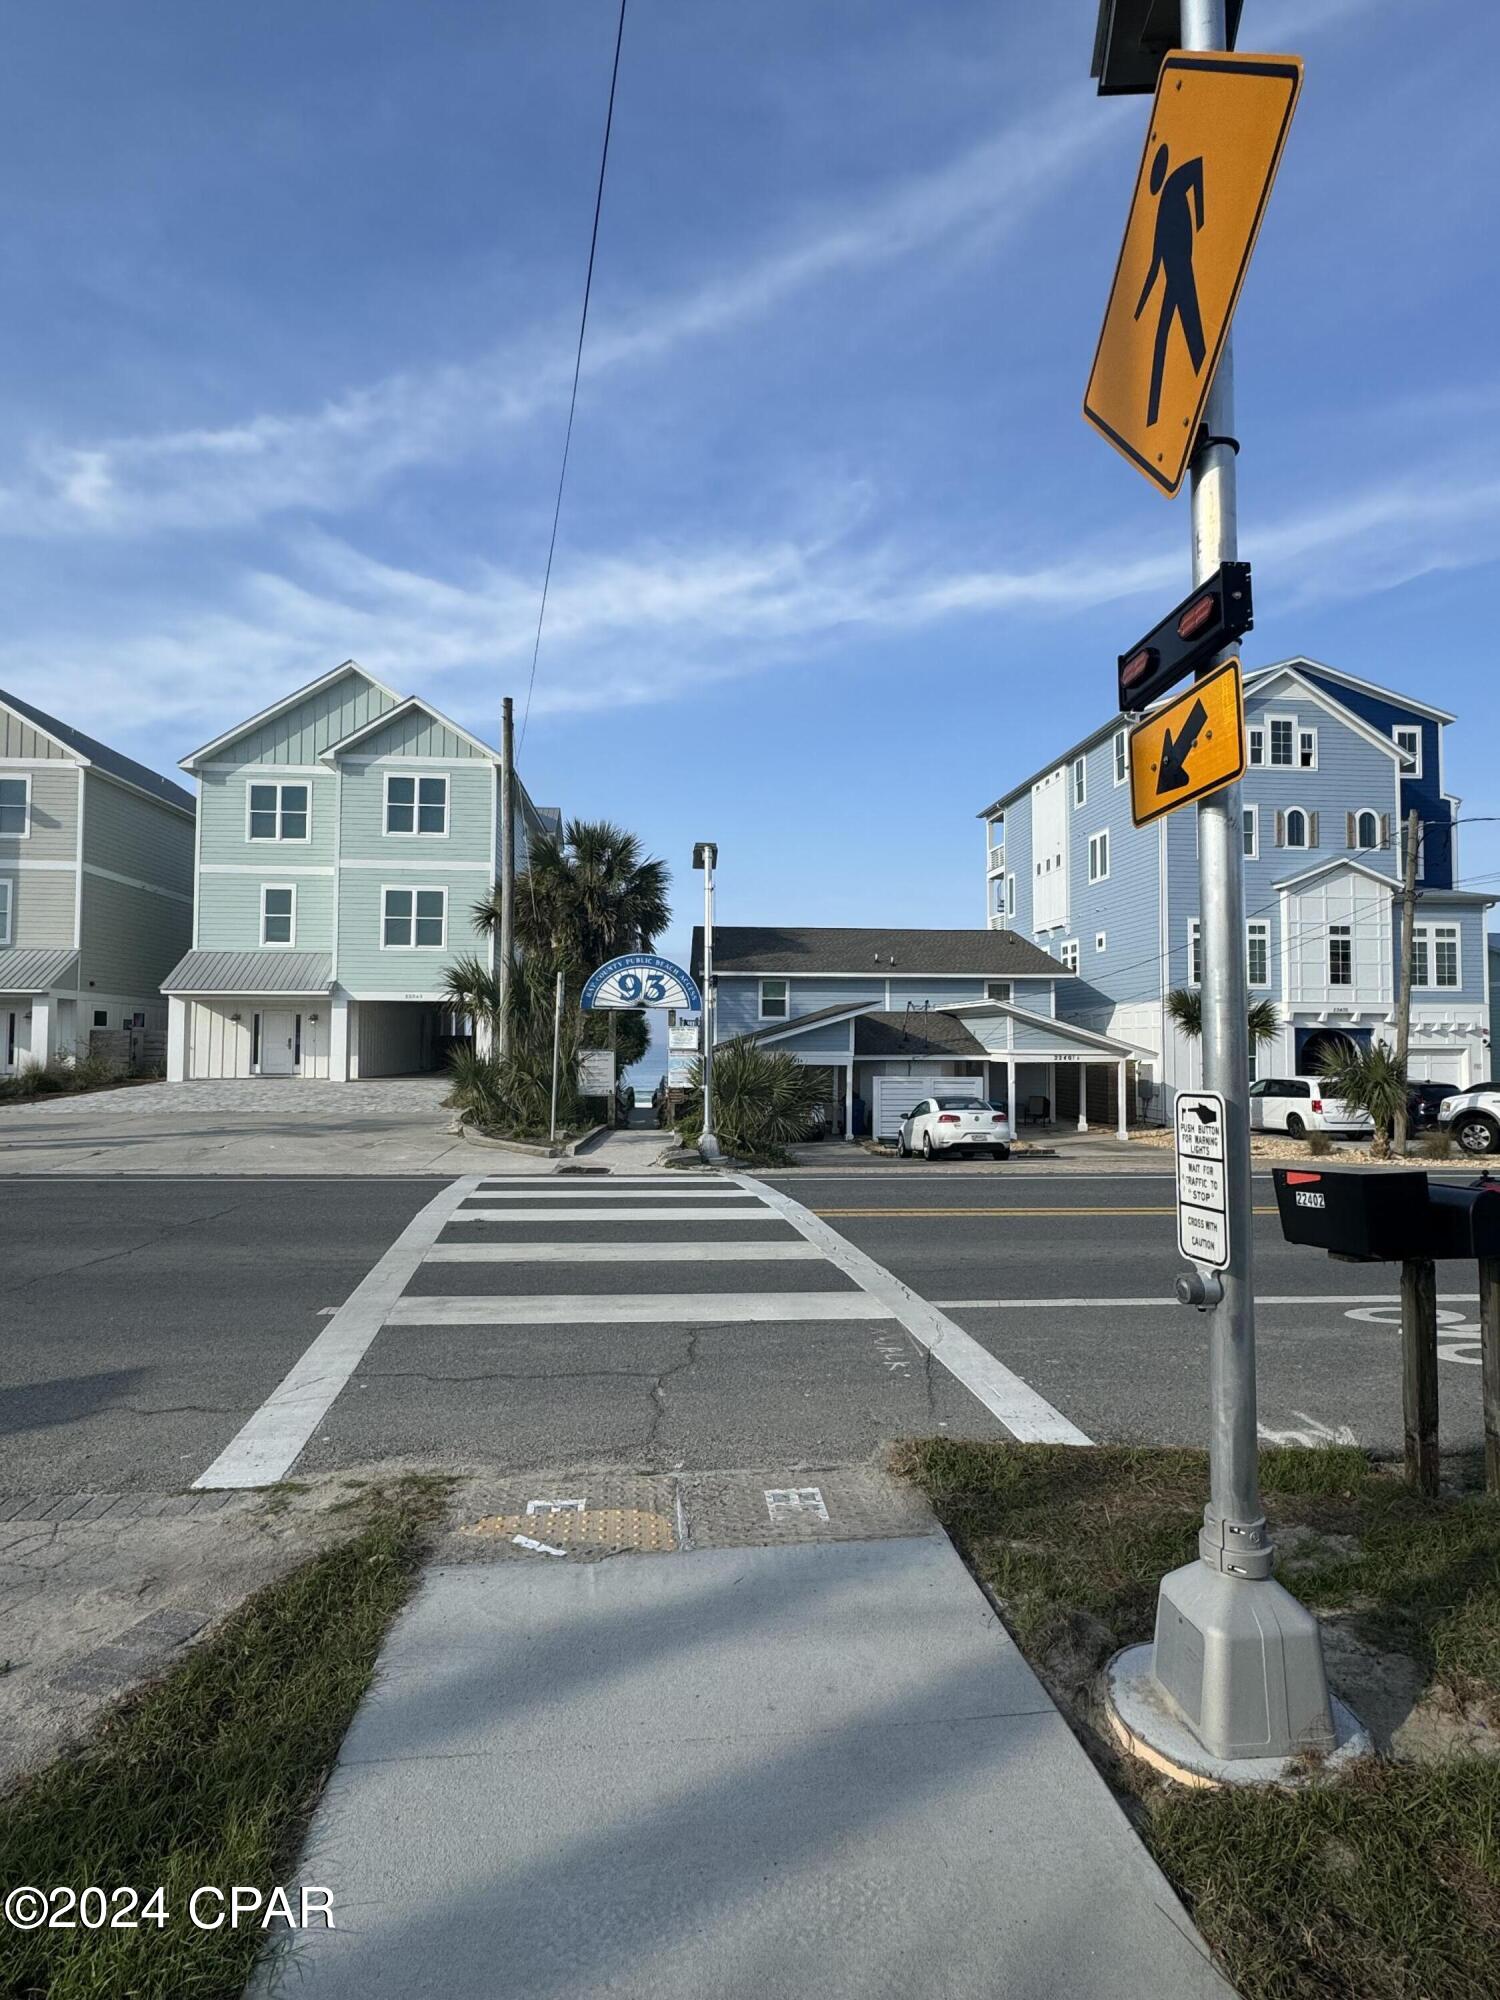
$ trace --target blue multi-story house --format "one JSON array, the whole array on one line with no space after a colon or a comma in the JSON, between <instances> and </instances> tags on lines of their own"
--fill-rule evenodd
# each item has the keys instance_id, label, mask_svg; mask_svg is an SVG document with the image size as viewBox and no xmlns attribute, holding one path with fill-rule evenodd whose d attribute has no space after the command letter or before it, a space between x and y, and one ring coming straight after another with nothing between
<instances>
[{"instance_id":1,"label":"blue multi-story house","mask_svg":"<svg viewBox=\"0 0 1500 2000\"><path fill-rule=\"evenodd\" d=\"M1300 656L1253 672L1245 680L1249 765L1242 789L1247 971L1252 998L1273 1001L1281 1021L1278 1039L1255 1058L1261 1077L1315 1072L1331 1036L1394 1041L1400 953L1400 888L1405 823L1414 809L1421 819L1409 1074L1464 1085L1486 1075L1490 972L1483 919L1493 898L1463 890L1459 870L1461 805L1444 784L1444 732L1455 718L1444 710ZM1125 729L1116 715L984 808L987 922L1036 942L1064 968L1056 997L1059 1016L1153 1052L1138 1072L1143 1097L1160 1113L1175 1090L1200 1083L1199 1046L1177 1033L1166 1012L1166 995L1199 980L1197 815L1188 808L1141 830L1131 823Z\"/></svg>"},{"instance_id":2,"label":"blue multi-story house","mask_svg":"<svg viewBox=\"0 0 1500 2000\"><path fill-rule=\"evenodd\" d=\"M182 761L200 785L191 948L162 983L169 1000L168 1073L173 1080L275 1075L343 1081L428 1070L438 1066L443 1038L458 1026L445 999L445 975L458 958L475 957L493 966L494 936L476 927L471 914L499 873L500 755L417 696L403 697L350 660L231 729ZM530 838L561 824L556 810L536 809L518 779L514 815L517 867L524 867Z\"/></svg>"}]
</instances>

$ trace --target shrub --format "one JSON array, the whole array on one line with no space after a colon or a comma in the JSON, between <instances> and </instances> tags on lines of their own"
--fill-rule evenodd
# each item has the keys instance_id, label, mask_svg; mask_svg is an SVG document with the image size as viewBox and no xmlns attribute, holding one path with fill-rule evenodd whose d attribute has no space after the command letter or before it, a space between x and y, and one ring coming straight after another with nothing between
<instances>
[{"instance_id":1,"label":"shrub","mask_svg":"<svg viewBox=\"0 0 1500 2000\"><path fill-rule=\"evenodd\" d=\"M1377 1040L1365 1048L1340 1039L1322 1063L1320 1073L1329 1095L1371 1118L1375 1127L1371 1150L1377 1158L1389 1156L1391 1130L1398 1114L1405 1111L1407 1092L1404 1069L1388 1045Z\"/></svg>"},{"instance_id":2,"label":"shrub","mask_svg":"<svg viewBox=\"0 0 1500 2000\"><path fill-rule=\"evenodd\" d=\"M738 1156L773 1157L779 1148L807 1137L816 1108L824 1099L824 1085L816 1074L785 1051L768 1051L750 1039L740 1038L714 1048L712 1081L714 1132L724 1150ZM677 1129L688 1144L701 1132L702 1116L701 1061L693 1070L693 1095L686 1104Z\"/></svg>"},{"instance_id":3,"label":"shrub","mask_svg":"<svg viewBox=\"0 0 1500 2000\"><path fill-rule=\"evenodd\" d=\"M1307 1136L1306 1142L1308 1153L1314 1157L1326 1157L1333 1152L1333 1141L1326 1132L1312 1131Z\"/></svg>"},{"instance_id":4,"label":"shrub","mask_svg":"<svg viewBox=\"0 0 1500 2000\"><path fill-rule=\"evenodd\" d=\"M1451 1132L1444 1129L1432 1129L1425 1134L1421 1143L1420 1150L1423 1157L1433 1160L1445 1160L1451 1157L1453 1150L1453 1142Z\"/></svg>"}]
</instances>

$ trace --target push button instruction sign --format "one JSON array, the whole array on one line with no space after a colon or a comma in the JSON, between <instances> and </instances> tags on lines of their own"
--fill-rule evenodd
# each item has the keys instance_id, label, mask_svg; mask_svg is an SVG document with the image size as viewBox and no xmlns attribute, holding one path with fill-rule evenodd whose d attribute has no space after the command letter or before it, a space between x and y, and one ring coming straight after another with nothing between
<instances>
[{"instance_id":1,"label":"push button instruction sign","mask_svg":"<svg viewBox=\"0 0 1500 2000\"><path fill-rule=\"evenodd\" d=\"M1229 1266L1230 1250L1226 1192L1224 1099L1218 1092L1179 1093L1175 1108L1178 1242L1181 1256L1200 1267L1221 1270Z\"/></svg>"}]
</instances>

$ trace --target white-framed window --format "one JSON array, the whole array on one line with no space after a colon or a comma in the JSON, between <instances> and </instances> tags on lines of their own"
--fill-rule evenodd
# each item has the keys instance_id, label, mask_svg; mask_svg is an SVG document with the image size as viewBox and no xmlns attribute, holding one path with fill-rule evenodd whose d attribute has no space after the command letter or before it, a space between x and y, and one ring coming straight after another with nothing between
<instances>
[{"instance_id":1,"label":"white-framed window","mask_svg":"<svg viewBox=\"0 0 1500 2000\"><path fill-rule=\"evenodd\" d=\"M1298 729L1298 767L1304 769L1317 769L1317 729L1304 727Z\"/></svg>"},{"instance_id":2,"label":"white-framed window","mask_svg":"<svg viewBox=\"0 0 1500 2000\"><path fill-rule=\"evenodd\" d=\"M1272 767L1295 767L1297 726L1295 717L1273 716L1267 719L1269 734L1269 762Z\"/></svg>"},{"instance_id":3,"label":"white-framed window","mask_svg":"<svg viewBox=\"0 0 1500 2000\"><path fill-rule=\"evenodd\" d=\"M1382 845L1381 815L1371 809L1364 809L1351 816L1351 845L1354 849L1365 852L1372 852Z\"/></svg>"},{"instance_id":4,"label":"white-framed window","mask_svg":"<svg viewBox=\"0 0 1500 2000\"><path fill-rule=\"evenodd\" d=\"M0 878L0 946L8 946L11 942L13 881L8 878Z\"/></svg>"},{"instance_id":5,"label":"white-framed window","mask_svg":"<svg viewBox=\"0 0 1500 2000\"><path fill-rule=\"evenodd\" d=\"M1453 990L1461 985L1461 953L1459 927L1455 924L1417 925L1413 938L1413 987L1434 990Z\"/></svg>"},{"instance_id":6,"label":"white-framed window","mask_svg":"<svg viewBox=\"0 0 1500 2000\"><path fill-rule=\"evenodd\" d=\"M1397 725L1392 729L1392 737L1397 747L1411 760L1410 767L1403 771L1403 775L1410 778L1420 778L1422 774L1422 731L1420 726Z\"/></svg>"},{"instance_id":7,"label":"white-framed window","mask_svg":"<svg viewBox=\"0 0 1500 2000\"><path fill-rule=\"evenodd\" d=\"M1258 806L1252 805L1242 807L1242 851L1245 859L1254 860L1258 858Z\"/></svg>"},{"instance_id":8,"label":"white-framed window","mask_svg":"<svg viewBox=\"0 0 1500 2000\"><path fill-rule=\"evenodd\" d=\"M27 838L30 834L31 779L29 775L0 776L0 836Z\"/></svg>"},{"instance_id":9,"label":"white-framed window","mask_svg":"<svg viewBox=\"0 0 1500 2000\"><path fill-rule=\"evenodd\" d=\"M1188 957L1188 984L1200 986L1202 971L1201 934L1200 920L1196 919L1189 919L1187 929Z\"/></svg>"},{"instance_id":10,"label":"white-framed window","mask_svg":"<svg viewBox=\"0 0 1500 2000\"><path fill-rule=\"evenodd\" d=\"M1251 988L1264 988L1270 985L1270 926L1266 920L1252 920L1247 923L1247 978Z\"/></svg>"},{"instance_id":11,"label":"white-framed window","mask_svg":"<svg viewBox=\"0 0 1500 2000\"><path fill-rule=\"evenodd\" d=\"M1107 935L1103 930L1095 934L1094 946L1096 953L1106 952L1107 947Z\"/></svg>"},{"instance_id":12,"label":"white-framed window","mask_svg":"<svg viewBox=\"0 0 1500 2000\"><path fill-rule=\"evenodd\" d=\"M98 1029L107 1029L109 1025L109 1014L107 1008L94 1008L92 1012L91 1027Z\"/></svg>"},{"instance_id":13,"label":"white-framed window","mask_svg":"<svg viewBox=\"0 0 1500 2000\"><path fill-rule=\"evenodd\" d=\"M386 772L384 788L384 830L387 835L447 837L448 829L448 779L446 775L421 775Z\"/></svg>"},{"instance_id":14,"label":"white-framed window","mask_svg":"<svg viewBox=\"0 0 1500 2000\"><path fill-rule=\"evenodd\" d=\"M1248 763L1252 766L1263 766L1265 761L1265 731L1262 726L1253 725L1248 728Z\"/></svg>"},{"instance_id":15,"label":"white-framed window","mask_svg":"<svg viewBox=\"0 0 1500 2000\"><path fill-rule=\"evenodd\" d=\"M1113 741L1113 758L1114 784L1118 786L1126 782L1129 774L1128 755L1128 734L1124 729L1115 733Z\"/></svg>"},{"instance_id":16,"label":"white-framed window","mask_svg":"<svg viewBox=\"0 0 1500 2000\"><path fill-rule=\"evenodd\" d=\"M759 981L759 1013L762 1020L783 1019L789 1018L789 981L785 978L766 978Z\"/></svg>"},{"instance_id":17,"label":"white-framed window","mask_svg":"<svg viewBox=\"0 0 1500 2000\"><path fill-rule=\"evenodd\" d=\"M1345 924L1335 924L1330 927L1328 942L1328 980L1330 986L1353 986L1353 941L1352 926Z\"/></svg>"},{"instance_id":18,"label":"white-framed window","mask_svg":"<svg viewBox=\"0 0 1500 2000\"><path fill-rule=\"evenodd\" d=\"M1007 918L1013 920L1016 913L1016 875L1012 872L1006 876L1006 895L1005 910Z\"/></svg>"},{"instance_id":19,"label":"white-framed window","mask_svg":"<svg viewBox=\"0 0 1500 2000\"><path fill-rule=\"evenodd\" d=\"M1060 947L1060 961L1065 970L1073 974L1078 973L1080 950L1078 940L1065 940Z\"/></svg>"},{"instance_id":20,"label":"white-framed window","mask_svg":"<svg viewBox=\"0 0 1500 2000\"><path fill-rule=\"evenodd\" d=\"M446 941L447 889L433 886L384 886L382 892L382 926L381 945L383 949L442 949Z\"/></svg>"},{"instance_id":21,"label":"white-framed window","mask_svg":"<svg viewBox=\"0 0 1500 2000\"><path fill-rule=\"evenodd\" d=\"M1010 1003L1012 999L1012 982L1005 980L986 981L985 994L988 1000Z\"/></svg>"},{"instance_id":22,"label":"white-framed window","mask_svg":"<svg viewBox=\"0 0 1500 2000\"><path fill-rule=\"evenodd\" d=\"M1109 829L1103 829L1090 837L1088 847L1088 873L1091 884L1108 879L1110 869Z\"/></svg>"},{"instance_id":23,"label":"white-framed window","mask_svg":"<svg viewBox=\"0 0 1500 2000\"><path fill-rule=\"evenodd\" d=\"M256 780L247 785L246 830L248 840L306 843L310 839L311 805L310 787L305 781L289 782Z\"/></svg>"},{"instance_id":24,"label":"white-framed window","mask_svg":"<svg viewBox=\"0 0 1500 2000\"><path fill-rule=\"evenodd\" d=\"M1087 793L1087 765L1085 756L1079 756L1074 761L1072 769L1073 801L1075 809L1080 808L1086 803Z\"/></svg>"},{"instance_id":25,"label":"white-framed window","mask_svg":"<svg viewBox=\"0 0 1500 2000\"><path fill-rule=\"evenodd\" d=\"M1318 814L1299 807L1292 807L1281 816L1282 838L1280 844L1288 849L1308 849L1317 846Z\"/></svg>"},{"instance_id":26,"label":"white-framed window","mask_svg":"<svg viewBox=\"0 0 1500 2000\"><path fill-rule=\"evenodd\" d=\"M261 891L261 928L260 941L263 946L293 946L295 940L296 886L288 884L264 884Z\"/></svg>"}]
</instances>

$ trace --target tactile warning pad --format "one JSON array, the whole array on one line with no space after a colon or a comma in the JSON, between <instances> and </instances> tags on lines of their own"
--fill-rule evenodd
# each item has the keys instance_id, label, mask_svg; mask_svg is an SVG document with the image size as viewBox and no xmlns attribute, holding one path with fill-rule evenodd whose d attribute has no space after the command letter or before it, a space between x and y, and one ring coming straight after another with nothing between
<instances>
[{"instance_id":1,"label":"tactile warning pad","mask_svg":"<svg viewBox=\"0 0 1500 2000\"><path fill-rule=\"evenodd\" d=\"M679 1548L675 1483L666 1477L583 1474L560 1479L536 1475L509 1480L487 1491L476 1488L463 1496L463 1511L444 1539L441 1560L512 1557L536 1561L556 1560L559 1555L588 1560L629 1552L670 1554Z\"/></svg>"},{"instance_id":2,"label":"tactile warning pad","mask_svg":"<svg viewBox=\"0 0 1500 2000\"><path fill-rule=\"evenodd\" d=\"M936 1524L921 1495L873 1467L844 1467L819 1470L736 1472L679 1475L688 1548L711 1548L903 1537L931 1532Z\"/></svg>"}]
</instances>

